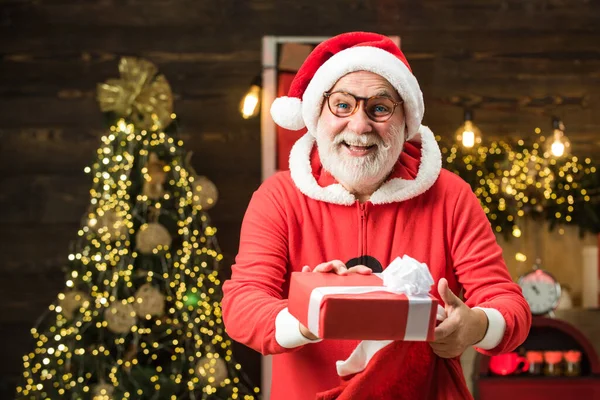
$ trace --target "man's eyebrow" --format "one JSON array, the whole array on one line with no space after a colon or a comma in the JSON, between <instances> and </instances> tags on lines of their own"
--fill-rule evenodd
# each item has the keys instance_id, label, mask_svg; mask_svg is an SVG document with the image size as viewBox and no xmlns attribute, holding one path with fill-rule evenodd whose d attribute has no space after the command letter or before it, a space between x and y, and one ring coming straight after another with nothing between
<instances>
[{"instance_id":1,"label":"man's eyebrow","mask_svg":"<svg viewBox=\"0 0 600 400\"><path fill-rule=\"evenodd\" d=\"M386 96L391 98L395 98L395 91L391 92L389 89L385 88L381 89L376 93L376 96Z\"/></svg>"}]
</instances>

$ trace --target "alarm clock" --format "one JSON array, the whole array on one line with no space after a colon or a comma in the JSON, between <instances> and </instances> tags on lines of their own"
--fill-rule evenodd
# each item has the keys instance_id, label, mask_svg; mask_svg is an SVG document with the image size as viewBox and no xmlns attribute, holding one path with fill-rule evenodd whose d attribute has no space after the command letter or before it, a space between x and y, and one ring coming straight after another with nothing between
<instances>
[{"instance_id":1,"label":"alarm clock","mask_svg":"<svg viewBox=\"0 0 600 400\"><path fill-rule=\"evenodd\" d=\"M533 315L542 315L552 313L558 305L561 295L561 286L553 276L548 272L534 265L534 270L527 273L519 278L518 283L522 290L523 295L528 303L531 311Z\"/></svg>"}]
</instances>

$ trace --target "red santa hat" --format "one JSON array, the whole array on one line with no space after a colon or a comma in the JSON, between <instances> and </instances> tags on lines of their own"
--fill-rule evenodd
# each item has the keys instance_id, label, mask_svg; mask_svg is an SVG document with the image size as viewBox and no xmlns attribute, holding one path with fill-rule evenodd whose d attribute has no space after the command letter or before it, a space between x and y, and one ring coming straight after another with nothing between
<instances>
[{"instance_id":1,"label":"red santa hat","mask_svg":"<svg viewBox=\"0 0 600 400\"><path fill-rule=\"evenodd\" d=\"M323 93L331 89L340 78L349 73L357 71L368 71L382 76L395 88L402 99L409 139L419 131L424 111L423 97L418 83L403 53L390 38L376 33L360 32L352 32L339 35L322 42L311 52L297 73L290 87L288 95L275 99L271 107L271 115L277 125L290 130L299 130L306 126L310 132L314 134L324 98Z\"/></svg>"}]
</instances>

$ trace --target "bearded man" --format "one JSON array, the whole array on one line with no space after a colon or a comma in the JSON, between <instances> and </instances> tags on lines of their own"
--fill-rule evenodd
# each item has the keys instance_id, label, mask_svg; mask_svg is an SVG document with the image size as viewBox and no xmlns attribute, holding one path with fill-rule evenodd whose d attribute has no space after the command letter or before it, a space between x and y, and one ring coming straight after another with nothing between
<instances>
[{"instance_id":1,"label":"bearded man","mask_svg":"<svg viewBox=\"0 0 600 400\"><path fill-rule=\"evenodd\" d=\"M290 170L268 178L252 196L242 226L239 250L230 280L224 283L223 318L230 337L264 354L274 354L271 399L301 400L312 399L471 399L462 374L459 357L470 345L488 356L513 350L527 338L532 316L519 288L511 279L490 225L478 201L466 182L441 167L441 154L433 133L421 123L424 111L422 93L403 53L389 38L375 33L355 32L335 36L316 47L296 74L288 96L276 99L270 111L276 124L295 131L306 126L309 132L297 141L290 154ZM435 282L432 293L445 307L446 317L435 329L434 342L396 341L376 350L363 349L363 366L340 373L335 362L356 357L357 340L320 340L287 311L287 298L292 271L345 274L380 272L396 258L405 254L427 265Z\"/></svg>"}]
</instances>

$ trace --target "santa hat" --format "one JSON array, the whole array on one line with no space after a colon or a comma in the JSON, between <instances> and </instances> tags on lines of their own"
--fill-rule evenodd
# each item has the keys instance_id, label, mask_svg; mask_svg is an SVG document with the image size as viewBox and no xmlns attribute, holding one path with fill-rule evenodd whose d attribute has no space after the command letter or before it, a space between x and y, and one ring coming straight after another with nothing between
<instances>
[{"instance_id":1,"label":"santa hat","mask_svg":"<svg viewBox=\"0 0 600 400\"><path fill-rule=\"evenodd\" d=\"M277 125L290 130L299 130L306 126L310 132L314 134L324 98L323 93L331 89L340 78L349 73L357 71L368 71L382 76L395 88L402 99L409 138L417 133L421 123L424 111L423 97L418 83L403 53L390 38L376 33L360 32L350 32L333 37L319 44L306 59L293 80L287 96L276 98L271 107L271 115Z\"/></svg>"}]
</instances>

